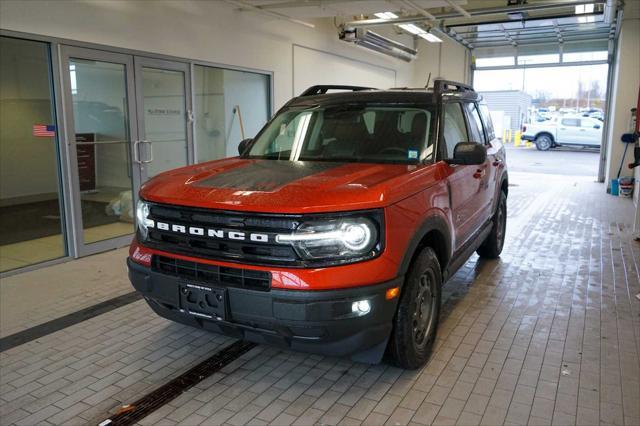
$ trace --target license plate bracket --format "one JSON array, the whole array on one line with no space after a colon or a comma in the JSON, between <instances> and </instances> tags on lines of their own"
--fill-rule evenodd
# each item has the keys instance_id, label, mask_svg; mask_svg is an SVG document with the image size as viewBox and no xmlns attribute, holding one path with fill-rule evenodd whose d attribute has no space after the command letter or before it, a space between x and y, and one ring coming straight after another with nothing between
<instances>
[{"instance_id":1,"label":"license plate bracket","mask_svg":"<svg viewBox=\"0 0 640 426\"><path fill-rule=\"evenodd\" d=\"M188 313L197 317L209 319L222 320L226 319L226 290L192 283L184 283L179 285L180 309Z\"/></svg>"}]
</instances>

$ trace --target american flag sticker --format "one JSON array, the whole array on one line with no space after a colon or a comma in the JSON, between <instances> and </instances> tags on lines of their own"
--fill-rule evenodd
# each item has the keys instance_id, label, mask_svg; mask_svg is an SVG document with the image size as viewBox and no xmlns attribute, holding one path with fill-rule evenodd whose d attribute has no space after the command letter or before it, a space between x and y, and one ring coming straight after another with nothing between
<instances>
[{"instance_id":1,"label":"american flag sticker","mask_svg":"<svg viewBox=\"0 0 640 426\"><path fill-rule=\"evenodd\" d=\"M56 126L54 125L34 124L33 127L33 136L40 137L53 137L55 136Z\"/></svg>"}]
</instances>

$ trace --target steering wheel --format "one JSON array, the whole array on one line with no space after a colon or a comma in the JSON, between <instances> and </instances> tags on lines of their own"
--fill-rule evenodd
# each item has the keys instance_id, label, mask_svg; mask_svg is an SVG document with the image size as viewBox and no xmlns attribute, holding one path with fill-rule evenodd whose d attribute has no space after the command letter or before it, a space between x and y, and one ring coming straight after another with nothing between
<instances>
[{"instance_id":1,"label":"steering wheel","mask_svg":"<svg viewBox=\"0 0 640 426\"><path fill-rule=\"evenodd\" d=\"M377 154L394 153L398 153L404 156L407 154L406 150L403 149L398 147L387 147L383 149Z\"/></svg>"}]
</instances>

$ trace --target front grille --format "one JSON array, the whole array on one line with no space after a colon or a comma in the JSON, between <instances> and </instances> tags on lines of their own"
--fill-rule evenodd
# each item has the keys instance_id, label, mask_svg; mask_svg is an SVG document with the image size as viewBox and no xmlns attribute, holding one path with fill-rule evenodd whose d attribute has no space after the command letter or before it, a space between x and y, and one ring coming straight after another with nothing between
<instances>
[{"instance_id":1,"label":"front grille","mask_svg":"<svg viewBox=\"0 0 640 426\"><path fill-rule=\"evenodd\" d=\"M212 238L206 235L193 235L155 228L150 228L145 245L164 251L204 258L255 264L299 265L301 260L292 246L275 243L275 234L289 233L299 225L299 216L282 216L219 211L187 207L150 204L150 213L149 218L154 220L156 224L160 222L183 226L187 229L194 227L240 232L248 236L255 232L269 237L267 242L244 240L233 240L229 238Z\"/></svg>"},{"instance_id":2,"label":"front grille","mask_svg":"<svg viewBox=\"0 0 640 426\"><path fill-rule=\"evenodd\" d=\"M215 285L228 286L261 291L269 291L271 286L271 276L270 272L227 267L200 263L156 255L152 261L152 271L175 276L183 279L196 281Z\"/></svg>"}]
</instances>

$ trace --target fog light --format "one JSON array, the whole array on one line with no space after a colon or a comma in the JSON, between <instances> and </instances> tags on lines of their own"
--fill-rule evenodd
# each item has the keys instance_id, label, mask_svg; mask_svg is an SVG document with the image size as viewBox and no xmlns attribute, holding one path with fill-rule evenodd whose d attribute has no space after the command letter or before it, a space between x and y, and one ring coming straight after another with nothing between
<instances>
[{"instance_id":1,"label":"fog light","mask_svg":"<svg viewBox=\"0 0 640 426\"><path fill-rule=\"evenodd\" d=\"M352 305L352 311L353 313L357 313L359 315L364 315L368 314L371 310L371 306L369 301L367 300L360 300L362 301L353 302Z\"/></svg>"}]
</instances>

